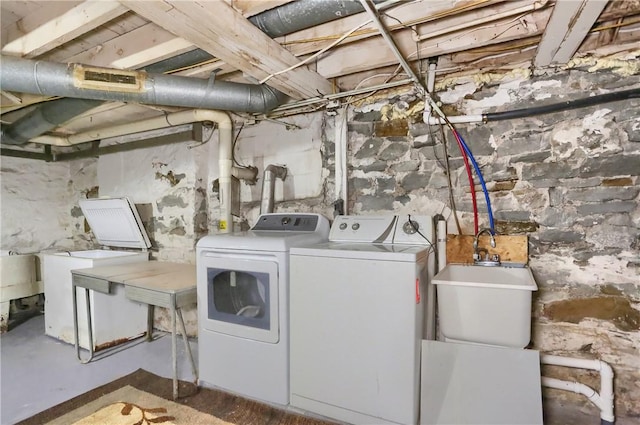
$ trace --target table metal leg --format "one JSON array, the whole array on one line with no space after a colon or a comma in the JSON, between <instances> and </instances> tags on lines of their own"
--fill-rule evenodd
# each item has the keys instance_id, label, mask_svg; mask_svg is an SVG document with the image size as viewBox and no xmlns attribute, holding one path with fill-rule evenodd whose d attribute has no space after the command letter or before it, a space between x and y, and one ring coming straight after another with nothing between
<instances>
[{"instance_id":1,"label":"table metal leg","mask_svg":"<svg viewBox=\"0 0 640 425\"><path fill-rule=\"evenodd\" d=\"M154 308L155 306L151 304L148 304L148 310L147 315L148 313L147 322L147 334L146 338L148 342L153 340L153 335L154 313Z\"/></svg>"},{"instance_id":2,"label":"table metal leg","mask_svg":"<svg viewBox=\"0 0 640 425\"><path fill-rule=\"evenodd\" d=\"M172 296L171 309L170 308L171 318L172 344L172 351L173 373L173 398L174 400L178 398L178 393L177 370L177 357L176 334L176 315L175 300L175 296Z\"/></svg>"},{"instance_id":3,"label":"table metal leg","mask_svg":"<svg viewBox=\"0 0 640 425\"><path fill-rule=\"evenodd\" d=\"M177 308L177 313L180 324L183 337L184 344L189 356L190 361L194 378L194 383L197 387L198 381L198 375L197 368L194 361L192 351L188 341L186 329L182 314L181 308Z\"/></svg>"},{"instance_id":4,"label":"table metal leg","mask_svg":"<svg viewBox=\"0 0 640 425\"><path fill-rule=\"evenodd\" d=\"M79 331L77 309L77 288L74 284L72 288L73 303L72 301L74 325L74 335L76 354L79 361L84 364L88 363L92 360L94 353L92 328L91 313L90 296L89 289L85 288L82 288L85 293L87 320L89 343L89 357L83 360L80 354Z\"/></svg>"}]
</instances>

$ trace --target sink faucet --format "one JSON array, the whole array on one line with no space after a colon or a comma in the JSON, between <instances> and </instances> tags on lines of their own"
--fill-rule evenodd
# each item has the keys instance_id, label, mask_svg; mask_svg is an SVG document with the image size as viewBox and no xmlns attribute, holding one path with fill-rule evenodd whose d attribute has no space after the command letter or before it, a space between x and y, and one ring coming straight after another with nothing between
<instances>
[{"instance_id":1,"label":"sink faucet","mask_svg":"<svg viewBox=\"0 0 640 425\"><path fill-rule=\"evenodd\" d=\"M490 236L490 243L491 247L495 248L496 244L494 234L492 230L488 228L483 228L476 234L473 242L474 254L473 253L474 264L481 265L492 266L496 266L500 264L500 259L498 254L495 254L490 258L488 249L484 248L479 248L478 245L480 235L486 232L488 232ZM481 256L481 253L484 253L484 257Z\"/></svg>"},{"instance_id":2,"label":"sink faucet","mask_svg":"<svg viewBox=\"0 0 640 425\"><path fill-rule=\"evenodd\" d=\"M479 238L483 233L488 232L490 236L490 244L492 248L496 248L496 243L493 231L488 228L484 228L478 231L478 232L475 236L473 244L474 250L475 251L477 251Z\"/></svg>"}]
</instances>

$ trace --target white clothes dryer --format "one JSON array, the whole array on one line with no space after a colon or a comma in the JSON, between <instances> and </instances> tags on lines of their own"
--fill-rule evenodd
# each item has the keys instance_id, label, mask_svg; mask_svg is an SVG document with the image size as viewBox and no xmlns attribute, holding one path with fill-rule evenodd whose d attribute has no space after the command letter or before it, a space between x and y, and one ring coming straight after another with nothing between
<instances>
[{"instance_id":1,"label":"white clothes dryer","mask_svg":"<svg viewBox=\"0 0 640 425\"><path fill-rule=\"evenodd\" d=\"M197 268L199 373L201 385L221 389L254 399L282 405L289 404L289 251L291 247L313 244L328 240L329 221L319 214L262 214L251 231L206 236L197 243Z\"/></svg>"},{"instance_id":2,"label":"white clothes dryer","mask_svg":"<svg viewBox=\"0 0 640 425\"><path fill-rule=\"evenodd\" d=\"M427 282L433 273L434 254L430 256L434 239L432 218L425 216L338 216L332 226L328 242L312 246L291 248L291 406L328 417L355 424L417 424L419 412L421 341L424 337L433 339L434 312L433 289Z\"/></svg>"}]
</instances>

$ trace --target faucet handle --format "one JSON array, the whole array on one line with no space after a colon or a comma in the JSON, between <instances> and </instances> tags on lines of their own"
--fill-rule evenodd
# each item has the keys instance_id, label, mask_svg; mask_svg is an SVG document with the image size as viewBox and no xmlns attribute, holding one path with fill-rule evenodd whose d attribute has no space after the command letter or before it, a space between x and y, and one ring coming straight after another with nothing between
<instances>
[{"instance_id":1,"label":"faucet handle","mask_svg":"<svg viewBox=\"0 0 640 425\"><path fill-rule=\"evenodd\" d=\"M500 258L499 254L493 254L491 258L491 261L496 262L500 262Z\"/></svg>"}]
</instances>

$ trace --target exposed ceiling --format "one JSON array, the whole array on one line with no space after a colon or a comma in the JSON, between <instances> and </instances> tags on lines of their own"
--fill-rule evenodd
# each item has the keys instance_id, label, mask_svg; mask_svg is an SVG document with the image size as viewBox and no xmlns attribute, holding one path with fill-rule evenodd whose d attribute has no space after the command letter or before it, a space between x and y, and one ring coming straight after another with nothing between
<instances>
[{"instance_id":1,"label":"exposed ceiling","mask_svg":"<svg viewBox=\"0 0 640 425\"><path fill-rule=\"evenodd\" d=\"M163 73L177 76L249 84L264 83L290 97L287 103L274 109L274 114L303 112L324 107L330 102L361 90L399 81L409 85L411 78L399 64L404 60L416 74L423 76L428 63L437 63L438 78L482 72L506 72L515 68L536 69L563 65L575 58L608 56L630 52L638 57L640 34L640 0L427 0L403 1L313 0L338 18L328 22L317 24L317 13L307 0L234 0L186 1L169 0L75 1L21 1L1 0L2 55L59 63L76 63L114 69L141 70L161 62ZM153 117L180 110L184 107L115 102L111 101L83 113L47 131L52 134L68 135ZM4 128L55 97L9 91L2 87L2 123ZM253 22L267 15L282 15L283 24L313 22L311 27L271 37L279 28L259 29ZM387 38L382 36L376 18L380 20L402 57L395 54ZM363 11L342 18L344 4ZM184 63L185 53L198 60ZM281 12L293 9L293 18Z\"/></svg>"}]
</instances>

